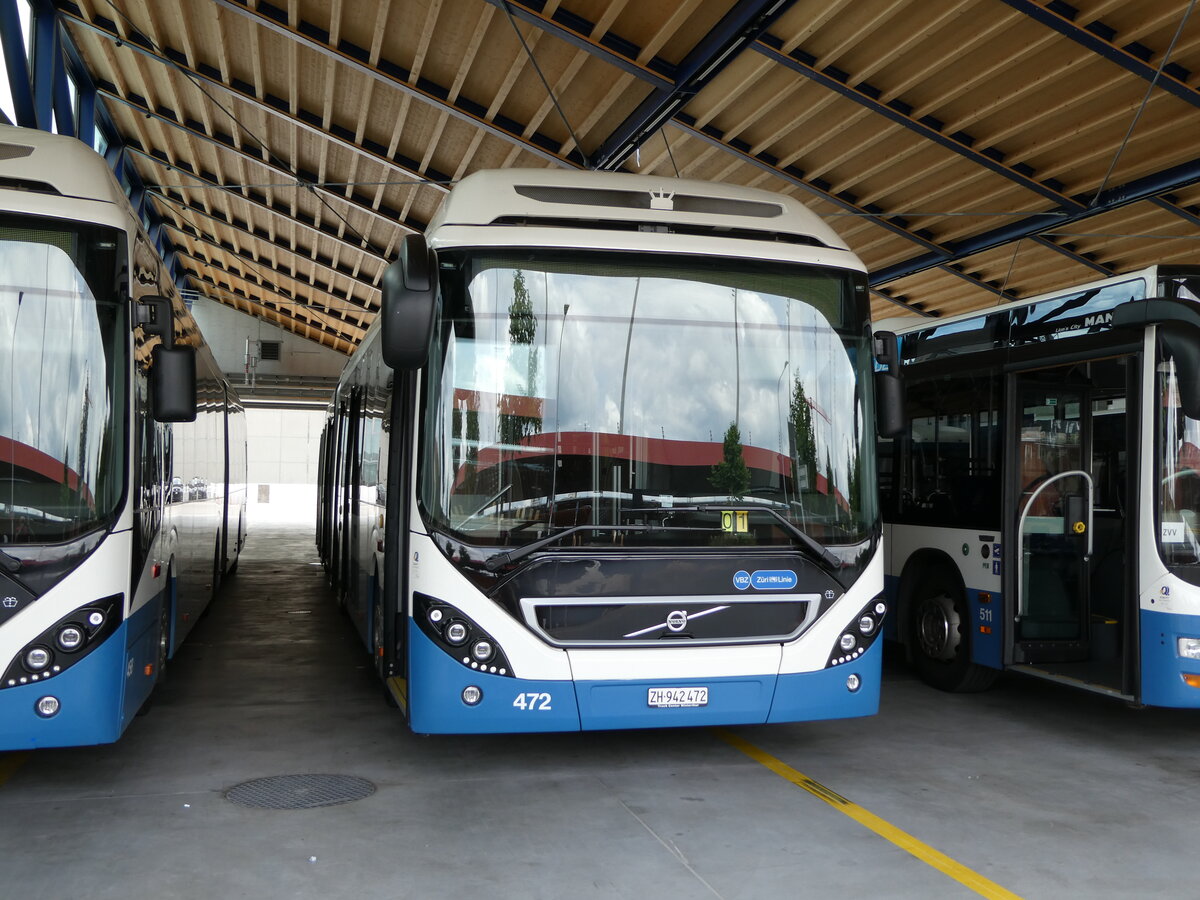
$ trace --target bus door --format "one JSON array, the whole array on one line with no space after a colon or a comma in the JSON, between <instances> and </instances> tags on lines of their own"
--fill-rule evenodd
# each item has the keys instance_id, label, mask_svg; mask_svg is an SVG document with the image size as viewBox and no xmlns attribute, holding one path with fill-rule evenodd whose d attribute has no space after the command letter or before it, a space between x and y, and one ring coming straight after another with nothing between
<instances>
[{"instance_id":1,"label":"bus door","mask_svg":"<svg viewBox=\"0 0 1200 900\"><path fill-rule=\"evenodd\" d=\"M1089 568L1094 493L1085 455L1089 424L1087 390L1064 383L1065 370L1059 369L1056 377L1046 372L1016 374L1015 463L1010 469L1016 477L1016 530L1015 581L1014 662L1036 664L1080 661L1089 658Z\"/></svg>"},{"instance_id":2,"label":"bus door","mask_svg":"<svg viewBox=\"0 0 1200 900\"><path fill-rule=\"evenodd\" d=\"M1136 356L1120 355L1070 366L1011 375L1010 412L1017 426L1010 430L1010 521L1015 529L1012 581L1012 627L1008 630L1011 659L1096 688L1125 695L1133 694L1136 668L1136 566L1132 563L1137 519L1131 499L1136 491L1136 389L1139 367Z\"/></svg>"}]
</instances>

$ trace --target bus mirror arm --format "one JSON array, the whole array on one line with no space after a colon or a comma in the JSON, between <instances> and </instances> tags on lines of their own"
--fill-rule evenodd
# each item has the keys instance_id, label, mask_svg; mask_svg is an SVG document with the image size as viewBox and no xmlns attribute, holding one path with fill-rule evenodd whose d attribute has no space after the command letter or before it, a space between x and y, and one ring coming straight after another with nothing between
<instances>
[{"instance_id":1,"label":"bus mirror arm","mask_svg":"<svg viewBox=\"0 0 1200 900\"><path fill-rule=\"evenodd\" d=\"M150 370L151 414L155 421L166 423L195 421L197 409L196 348L189 346L176 346L174 339L174 314L172 300L163 296L153 295L142 298L134 303L134 325L140 327L146 337L158 336L162 342L152 348Z\"/></svg>"},{"instance_id":2,"label":"bus mirror arm","mask_svg":"<svg viewBox=\"0 0 1200 900\"><path fill-rule=\"evenodd\" d=\"M382 281L381 326L382 354L386 363L395 370L417 370L426 363L432 338L436 307L437 271L436 258L421 234L406 235L401 245L399 258L385 270Z\"/></svg>"},{"instance_id":3,"label":"bus mirror arm","mask_svg":"<svg viewBox=\"0 0 1200 900\"><path fill-rule=\"evenodd\" d=\"M141 327L146 336L160 336L163 348L172 349L174 345L174 321L171 300L162 296L148 296L136 301L134 309L134 324Z\"/></svg>"},{"instance_id":4,"label":"bus mirror arm","mask_svg":"<svg viewBox=\"0 0 1200 900\"><path fill-rule=\"evenodd\" d=\"M903 383L901 379L896 335L892 332L881 331L874 334L874 349L875 359L883 367L875 372L875 392L877 432L884 437L896 437L902 434L905 428Z\"/></svg>"}]
</instances>

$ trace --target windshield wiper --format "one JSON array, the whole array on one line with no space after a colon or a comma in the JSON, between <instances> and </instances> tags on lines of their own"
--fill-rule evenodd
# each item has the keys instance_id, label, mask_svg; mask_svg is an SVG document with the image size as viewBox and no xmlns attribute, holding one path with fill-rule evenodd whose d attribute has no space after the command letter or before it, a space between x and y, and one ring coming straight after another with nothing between
<instances>
[{"instance_id":1,"label":"windshield wiper","mask_svg":"<svg viewBox=\"0 0 1200 900\"><path fill-rule=\"evenodd\" d=\"M573 534L591 531L624 532L691 531L711 533L722 530L717 527L694 527L638 524L616 525L591 524L571 526L546 537L507 551L494 554L484 562L486 570L494 572L504 566L526 557Z\"/></svg>"},{"instance_id":2,"label":"windshield wiper","mask_svg":"<svg viewBox=\"0 0 1200 900\"><path fill-rule=\"evenodd\" d=\"M13 556L0 549L0 563L7 572L14 573L20 570L23 564L19 558Z\"/></svg>"}]
</instances>

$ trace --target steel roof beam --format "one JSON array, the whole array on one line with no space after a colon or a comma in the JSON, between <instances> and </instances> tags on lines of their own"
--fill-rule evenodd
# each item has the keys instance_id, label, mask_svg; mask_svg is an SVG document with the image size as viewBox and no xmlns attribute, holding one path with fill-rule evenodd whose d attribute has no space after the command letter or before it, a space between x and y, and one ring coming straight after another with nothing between
<instances>
[{"instance_id":1,"label":"steel roof beam","mask_svg":"<svg viewBox=\"0 0 1200 900\"><path fill-rule=\"evenodd\" d=\"M1150 202L1169 212L1186 220L1194 226L1200 227L1200 211L1194 211L1193 209L1181 206L1169 196L1157 196L1150 199Z\"/></svg>"},{"instance_id":2,"label":"steel roof beam","mask_svg":"<svg viewBox=\"0 0 1200 900\"><path fill-rule=\"evenodd\" d=\"M144 99L138 96L124 97L113 86L101 83L97 90L100 95L124 104L145 116L156 118L196 138L215 145L246 160L269 169L285 179L296 182L295 186L318 192L339 203L415 233L422 233L428 224L408 217L403 219L399 211L386 206L374 207L370 200L355 193L344 194L322 187L317 183L320 176L315 173L282 168L272 160L240 147L232 136L219 133L209 134L200 123L180 120L175 112L166 107L150 108ZM191 164L186 162L172 163L162 151L152 151L151 155L166 165L174 167L229 190L236 196L246 197L238 186L219 185L215 177L193 170ZM371 246L369 240L364 236L362 249L383 259L385 251ZM258 202L266 205L265 197ZM291 216L290 211L282 214Z\"/></svg>"},{"instance_id":3,"label":"steel roof beam","mask_svg":"<svg viewBox=\"0 0 1200 900\"><path fill-rule=\"evenodd\" d=\"M1113 270L1084 254L1078 252L1045 237L1035 235L1030 239L1036 244L1064 256L1101 274L1105 277L1109 277L1116 273Z\"/></svg>"},{"instance_id":4,"label":"steel roof beam","mask_svg":"<svg viewBox=\"0 0 1200 900\"><path fill-rule=\"evenodd\" d=\"M180 257L217 270L232 278L253 284L260 291L282 299L286 303L299 307L296 316L301 321L309 321L315 327L319 327L323 324L332 328L329 322L315 322L298 314L300 310L310 316L317 315L334 318L341 323L365 331L369 324L349 320L338 312L292 292L263 283L260 277L226 265L219 261L199 256L183 248L179 248L175 251Z\"/></svg>"},{"instance_id":5,"label":"steel roof beam","mask_svg":"<svg viewBox=\"0 0 1200 900\"><path fill-rule=\"evenodd\" d=\"M373 317L374 312L369 303L356 299L344 291L340 291L330 283L316 278L308 279L285 264L262 259L257 256L236 249L214 239L192 233L174 222L164 221L163 226L236 258L247 265L264 268L298 283L307 285L320 292L328 295L349 306L354 307L353 313L366 313ZM352 279L358 284L377 293L378 289L357 279ZM256 274L244 276L249 280L261 280L261 276ZM345 311L328 311L345 319Z\"/></svg>"},{"instance_id":6,"label":"steel roof beam","mask_svg":"<svg viewBox=\"0 0 1200 900\"><path fill-rule=\"evenodd\" d=\"M274 302L256 297L232 287L220 284L212 277L189 267L185 267L184 272L193 280L239 298L251 305L268 311L274 315L303 327L313 329L338 340L341 340L355 347L360 339L333 328L326 324L311 322L299 318L276 306ZM271 321L265 316L251 311L237 310L253 317ZM306 336L285 324L280 326L302 337ZM221 305L236 309L230 303L217 299ZM206 297L214 300L205 293L201 292Z\"/></svg>"},{"instance_id":7,"label":"steel roof beam","mask_svg":"<svg viewBox=\"0 0 1200 900\"><path fill-rule=\"evenodd\" d=\"M289 209L270 204L252 194L250 198L237 192L236 197L252 206L282 218L306 230L336 241L348 249L361 254L367 253L360 246L339 236L336 230L329 226L295 217ZM247 223L234 221L230 222L206 212L211 219L234 226L258 239L274 242L268 233L252 227ZM182 168L182 164L175 164L130 145L128 149L132 152L159 165L166 167ZM181 203L192 212L196 207L169 194L173 187L156 195L165 198L173 203ZM382 257L366 256L382 266L385 261ZM289 252L300 253L294 249Z\"/></svg>"},{"instance_id":8,"label":"steel roof beam","mask_svg":"<svg viewBox=\"0 0 1200 900\"><path fill-rule=\"evenodd\" d=\"M910 231L903 226L905 219L889 216L879 207L859 207L855 197L847 192L833 193L831 186L822 181L808 181L803 172L794 166L779 167L777 159L764 152L753 154L748 144L737 139L727 142L718 130L709 125L699 129L690 117L681 114L676 117L675 124L704 141L740 156L747 162L783 180L843 209L873 221L880 227L930 249L929 258L942 258L938 264L948 272L978 288L998 296L1005 300L1018 299L992 284L951 266L953 252L934 241L928 233Z\"/></svg>"},{"instance_id":9,"label":"steel roof beam","mask_svg":"<svg viewBox=\"0 0 1200 900\"><path fill-rule=\"evenodd\" d=\"M595 27L594 23L558 5L548 17L544 12L546 5L545 0L483 0L488 3L539 29L620 69L657 88L670 90L675 84L676 66L658 56L653 57L645 66L637 61L640 47L608 31L597 40L591 37Z\"/></svg>"},{"instance_id":10,"label":"steel roof beam","mask_svg":"<svg viewBox=\"0 0 1200 900\"><path fill-rule=\"evenodd\" d=\"M183 51L164 46L161 53L122 37L115 29L81 18L77 10L65 6L60 10L63 20L114 42L118 42L149 58L180 71L188 77L217 88L255 109L274 116L346 150L363 155L376 162L399 170L424 185L446 194L451 176L429 167L422 174L420 163L401 154L388 155L387 148L365 139L361 144L354 140L354 131L336 123L331 123L329 131L322 127L322 116L300 107L295 114L291 114L289 102L268 92L263 99L258 96L254 85L235 79L233 84L225 82L216 68L202 63L192 68Z\"/></svg>"},{"instance_id":11,"label":"steel roof beam","mask_svg":"<svg viewBox=\"0 0 1200 900\"><path fill-rule=\"evenodd\" d=\"M876 271L871 278L872 285L883 284L934 267L944 265L1022 238L1029 237L1145 200L1153 200L1156 196L1200 182L1200 158L1105 191L1097 199L1096 205L1079 212L1068 213L1064 215L1037 214L961 241L949 247L950 257L931 253Z\"/></svg>"},{"instance_id":12,"label":"steel roof beam","mask_svg":"<svg viewBox=\"0 0 1200 900\"><path fill-rule=\"evenodd\" d=\"M1001 0L1007 5L1083 46L1096 54L1196 107L1200 107L1200 92L1186 83L1193 75L1186 68L1170 62L1160 71L1148 61L1155 55L1151 49L1135 42L1121 47L1112 42L1117 32L1097 20L1086 26L1077 26L1073 20L1078 14L1078 10L1061 0L1055 0L1047 5L1029 0Z\"/></svg>"},{"instance_id":13,"label":"steel roof beam","mask_svg":"<svg viewBox=\"0 0 1200 900\"><path fill-rule=\"evenodd\" d=\"M367 287L379 290L376 283L383 274L382 262L373 282L365 282L346 264L337 262L312 248L304 247L250 227L250 223L213 214L201 206L193 205L183 198L173 196L169 187L150 187L148 193L166 205L173 219L180 209L187 210L188 214L202 217L243 234L255 241L262 241L292 256L317 265L321 268L355 280ZM213 235L204 234L193 222L184 220L186 225L172 224L173 229L192 235L196 239L219 247L228 252L237 252L232 244Z\"/></svg>"},{"instance_id":14,"label":"steel roof beam","mask_svg":"<svg viewBox=\"0 0 1200 900\"><path fill-rule=\"evenodd\" d=\"M614 170L620 168L628 157L678 112L746 47L751 44L785 11L793 4L794 0L739 0L687 55L676 68L675 79L671 86L655 88L614 131L591 156L592 165L598 169Z\"/></svg>"},{"instance_id":15,"label":"steel roof beam","mask_svg":"<svg viewBox=\"0 0 1200 900\"><path fill-rule=\"evenodd\" d=\"M27 127L37 127L37 114L22 25L18 13L17 0L0 0L0 43L16 119L12 124Z\"/></svg>"},{"instance_id":16,"label":"steel roof beam","mask_svg":"<svg viewBox=\"0 0 1200 900\"><path fill-rule=\"evenodd\" d=\"M252 192L247 196L236 189L226 188L240 201L250 203L253 207L287 220L307 230L336 241L343 246L357 253L362 253L382 264L386 260L380 255L370 255L360 244L341 237L334 227L297 217L290 209L267 201L265 197ZM153 153L147 152L130 144L128 150L163 167L174 168L187 172L203 183L219 187L226 187L214 181L210 181L207 175L190 171L190 163L174 163ZM247 223L237 226L261 240L271 240L270 236L266 233L250 227ZM167 190L186 190L186 186L170 186ZM174 203L177 199L166 194ZM191 209L191 204L185 204Z\"/></svg>"},{"instance_id":17,"label":"steel roof beam","mask_svg":"<svg viewBox=\"0 0 1200 900\"><path fill-rule=\"evenodd\" d=\"M1066 209L1082 208L1075 200L1063 193L1063 185L1056 181L1039 182L1030 166L1022 164L1009 165L1004 162L1004 154L995 148L974 149L975 139L965 132L948 135L942 131L943 123L929 116L914 119L912 106L899 99L884 102L878 99L884 92L866 82L849 83L850 75L832 67L816 69L816 58L798 49L789 54L782 52L780 39L766 34L752 46L755 51L826 88L974 163Z\"/></svg>"},{"instance_id":18,"label":"steel roof beam","mask_svg":"<svg viewBox=\"0 0 1200 900\"><path fill-rule=\"evenodd\" d=\"M487 106L467 99L460 94L454 102L449 101L450 90L422 76L414 82L409 70L395 63L382 59L374 66L368 64L369 51L342 39L336 46L329 44L329 33L315 24L300 20L293 28L286 11L262 0L252 9L240 0L212 0L218 7L245 17L262 27L392 88L405 93L458 119L485 131L555 164L566 167L581 167L583 163L581 152L573 149L568 157L561 154L564 144L535 130L529 138L524 137L525 125L500 114L493 119L486 118Z\"/></svg>"}]
</instances>

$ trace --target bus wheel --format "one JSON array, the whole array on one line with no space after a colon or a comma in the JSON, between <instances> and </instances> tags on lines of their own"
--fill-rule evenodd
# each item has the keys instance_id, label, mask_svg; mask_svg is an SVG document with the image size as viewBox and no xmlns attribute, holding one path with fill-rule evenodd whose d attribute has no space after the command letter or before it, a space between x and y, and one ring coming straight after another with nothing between
<instances>
[{"instance_id":1,"label":"bus wheel","mask_svg":"<svg viewBox=\"0 0 1200 900\"><path fill-rule=\"evenodd\" d=\"M156 671L155 687L162 684L165 680L170 647L170 634L171 626L170 603L169 598L164 598L160 610L160 632L155 663Z\"/></svg>"},{"instance_id":2,"label":"bus wheel","mask_svg":"<svg viewBox=\"0 0 1200 900\"><path fill-rule=\"evenodd\" d=\"M160 632L156 651L155 668L155 680L150 692L143 701L136 714L138 717L147 715L152 709L154 700L161 686L165 682L167 661L170 648L170 631L171 623L169 598L164 598L161 604L160 613ZM170 583L170 575L167 582Z\"/></svg>"},{"instance_id":3,"label":"bus wheel","mask_svg":"<svg viewBox=\"0 0 1200 900\"><path fill-rule=\"evenodd\" d=\"M909 619L911 631L909 637L914 666L922 680L934 687L949 692L975 692L988 689L1000 673L996 670L970 662L970 635L965 598L952 577L941 571L933 571L924 578L913 595Z\"/></svg>"}]
</instances>

